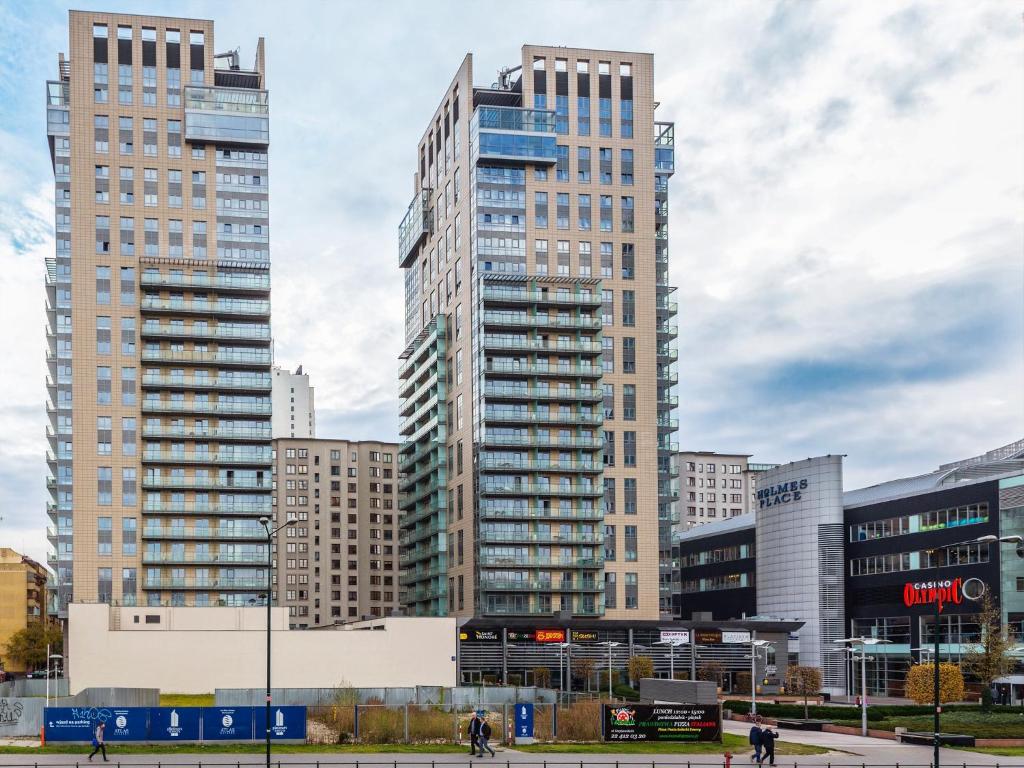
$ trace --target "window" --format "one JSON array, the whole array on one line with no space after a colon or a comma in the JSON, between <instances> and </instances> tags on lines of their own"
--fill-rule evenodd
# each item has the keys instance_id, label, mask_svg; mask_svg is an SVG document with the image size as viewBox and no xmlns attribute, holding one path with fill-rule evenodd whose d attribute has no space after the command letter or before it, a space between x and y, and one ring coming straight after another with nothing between
<instances>
[{"instance_id":1,"label":"window","mask_svg":"<svg viewBox=\"0 0 1024 768\"><path fill-rule=\"evenodd\" d=\"M535 201L535 211L534 215L535 221L535 227L543 229L547 228L548 224L548 193L539 191L534 193Z\"/></svg>"},{"instance_id":2,"label":"window","mask_svg":"<svg viewBox=\"0 0 1024 768\"><path fill-rule=\"evenodd\" d=\"M631 196L623 196L620 198L621 212L621 228L622 232L630 233L634 231L634 198Z\"/></svg>"},{"instance_id":3,"label":"window","mask_svg":"<svg viewBox=\"0 0 1024 768\"><path fill-rule=\"evenodd\" d=\"M110 506L112 503L112 468L108 467L97 467L97 484L98 504L104 506Z\"/></svg>"},{"instance_id":4,"label":"window","mask_svg":"<svg viewBox=\"0 0 1024 768\"><path fill-rule=\"evenodd\" d=\"M606 373L614 373L615 369L614 350L614 338L606 335L602 336L602 370Z\"/></svg>"},{"instance_id":5,"label":"window","mask_svg":"<svg viewBox=\"0 0 1024 768\"><path fill-rule=\"evenodd\" d=\"M621 253L621 266L622 278L625 280L633 280L635 268L635 251L634 244L630 243L623 243Z\"/></svg>"},{"instance_id":6,"label":"window","mask_svg":"<svg viewBox=\"0 0 1024 768\"><path fill-rule=\"evenodd\" d=\"M627 562L636 562L638 555L638 547L637 526L633 525L626 525L624 528L624 557Z\"/></svg>"},{"instance_id":7,"label":"window","mask_svg":"<svg viewBox=\"0 0 1024 768\"><path fill-rule=\"evenodd\" d=\"M637 514L637 483L636 478L624 478L623 482L624 506L624 513L628 515L633 515Z\"/></svg>"},{"instance_id":8,"label":"window","mask_svg":"<svg viewBox=\"0 0 1024 768\"><path fill-rule=\"evenodd\" d=\"M122 306L133 306L135 303L135 289L136 283L134 267L120 267L120 302Z\"/></svg>"},{"instance_id":9,"label":"window","mask_svg":"<svg viewBox=\"0 0 1024 768\"><path fill-rule=\"evenodd\" d=\"M581 231L590 231L592 215L591 196L588 194L580 194L578 197L578 229Z\"/></svg>"},{"instance_id":10,"label":"window","mask_svg":"<svg viewBox=\"0 0 1024 768\"><path fill-rule=\"evenodd\" d=\"M136 470L134 467L126 467L122 469L122 505L127 506L135 506L137 503L137 493Z\"/></svg>"},{"instance_id":11,"label":"window","mask_svg":"<svg viewBox=\"0 0 1024 768\"><path fill-rule=\"evenodd\" d=\"M121 352L122 356L134 356L136 349L135 322L135 318L131 317L121 318Z\"/></svg>"},{"instance_id":12,"label":"window","mask_svg":"<svg viewBox=\"0 0 1024 768\"><path fill-rule=\"evenodd\" d=\"M585 184L589 184L591 180L591 148L582 146L578 148L577 156L578 162L578 175L577 182Z\"/></svg>"},{"instance_id":13,"label":"window","mask_svg":"<svg viewBox=\"0 0 1024 768\"><path fill-rule=\"evenodd\" d=\"M631 337L625 337L622 339L623 345L623 373L636 373L636 367L635 338Z\"/></svg>"},{"instance_id":14,"label":"window","mask_svg":"<svg viewBox=\"0 0 1024 768\"><path fill-rule=\"evenodd\" d=\"M112 603L112 569L108 567L102 567L97 569L97 598L100 603Z\"/></svg>"},{"instance_id":15,"label":"window","mask_svg":"<svg viewBox=\"0 0 1024 768\"><path fill-rule=\"evenodd\" d=\"M612 232L612 196L608 195L600 195L600 231L605 232Z\"/></svg>"},{"instance_id":16,"label":"window","mask_svg":"<svg viewBox=\"0 0 1024 768\"><path fill-rule=\"evenodd\" d=\"M617 603L616 572L605 571L605 605L606 609L616 609Z\"/></svg>"},{"instance_id":17,"label":"window","mask_svg":"<svg viewBox=\"0 0 1024 768\"><path fill-rule=\"evenodd\" d=\"M621 183L625 186L632 186L634 182L633 167L633 149L622 149L620 156L620 165Z\"/></svg>"},{"instance_id":18,"label":"window","mask_svg":"<svg viewBox=\"0 0 1024 768\"><path fill-rule=\"evenodd\" d=\"M136 419L132 417L124 417L122 420L122 456L135 456L137 452L137 440Z\"/></svg>"},{"instance_id":19,"label":"window","mask_svg":"<svg viewBox=\"0 0 1024 768\"><path fill-rule=\"evenodd\" d=\"M108 416L99 416L97 419L97 454L101 456L110 456L112 452L112 418Z\"/></svg>"},{"instance_id":20,"label":"window","mask_svg":"<svg viewBox=\"0 0 1024 768\"><path fill-rule=\"evenodd\" d=\"M625 577L625 582L624 597L626 609L638 609L638 577L637 573L626 572Z\"/></svg>"},{"instance_id":21,"label":"window","mask_svg":"<svg viewBox=\"0 0 1024 768\"><path fill-rule=\"evenodd\" d=\"M569 150L568 146L557 145L556 148L556 181L561 182L569 182Z\"/></svg>"},{"instance_id":22,"label":"window","mask_svg":"<svg viewBox=\"0 0 1024 768\"><path fill-rule=\"evenodd\" d=\"M616 529L614 525L604 525L604 557L606 561L616 561Z\"/></svg>"},{"instance_id":23,"label":"window","mask_svg":"<svg viewBox=\"0 0 1024 768\"><path fill-rule=\"evenodd\" d=\"M604 448L603 457L604 465L610 467L615 466L615 433L612 431L604 431Z\"/></svg>"},{"instance_id":24,"label":"window","mask_svg":"<svg viewBox=\"0 0 1024 768\"><path fill-rule=\"evenodd\" d=\"M94 148L96 153L105 154L109 152L109 117L105 115L96 115L94 118Z\"/></svg>"},{"instance_id":25,"label":"window","mask_svg":"<svg viewBox=\"0 0 1024 768\"><path fill-rule=\"evenodd\" d=\"M121 377L122 405L134 405L136 402L136 369L133 367L121 367Z\"/></svg>"},{"instance_id":26,"label":"window","mask_svg":"<svg viewBox=\"0 0 1024 768\"><path fill-rule=\"evenodd\" d=\"M96 319L96 338L97 354L102 355L107 355L111 354L111 338L112 334L111 327L111 318L108 316L98 316Z\"/></svg>"},{"instance_id":27,"label":"window","mask_svg":"<svg viewBox=\"0 0 1024 768\"><path fill-rule=\"evenodd\" d=\"M97 404L103 405L107 405L111 404L112 393L111 370L110 366L97 366Z\"/></svg>"},{"instance_id":28,"label":"window","mask_svg":"<svg viewBox=\"0 0 1024 768\"><path fill-rule=\"evenodd\" d=\"M625 327L635 327L635 292L631 290L624 290L622 293L622 325Z\"/></svg>"},{"instance_id":29,"label":"window","mask_svg":"<svg viewBox=\"0 0 1024 768\"><path fill-rule=\"evenodd\" d=\"M622 418L627 421L636 421L636 387L632 384L625 384L623 387Z\"/></svg>"}]
</instances>

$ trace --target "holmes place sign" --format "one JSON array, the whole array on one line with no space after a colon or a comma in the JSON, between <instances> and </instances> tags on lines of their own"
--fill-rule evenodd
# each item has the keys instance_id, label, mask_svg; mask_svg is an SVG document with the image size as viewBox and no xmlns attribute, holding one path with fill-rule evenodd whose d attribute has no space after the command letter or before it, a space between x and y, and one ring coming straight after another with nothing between
<instances>
[{"instance_id":1,"label":"holmes place sign","mask_svg":"<svg viewBox=\"0 0 1024 768\"><path fill-rule=\"evenodd\" d=\"M801 479L773 485L764 488L758 489L756 494L760 509L799 501L802 497L802 492L808 488L808 479Z\"/></svg>"}]
</instances>

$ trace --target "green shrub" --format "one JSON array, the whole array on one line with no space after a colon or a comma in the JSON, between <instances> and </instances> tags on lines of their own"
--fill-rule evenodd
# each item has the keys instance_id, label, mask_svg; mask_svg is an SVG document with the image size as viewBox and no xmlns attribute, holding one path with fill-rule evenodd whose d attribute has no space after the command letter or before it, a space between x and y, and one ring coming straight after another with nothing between
<instances>
[{"instance_id":1,"label":"green shrub","mask_svg":"<svg viewBox=\"0 0 1024 768\"><path fill-rule=\"evenodd\" d=\"M639 700L639 695L638 691L626 684L619 684L617 685L613 685L613 695L618 698L633 701Z\"/></svg>"},{"instance_id":2,"label":"green shrub","mask_svg":"<svg viewBox=\"0 0 1024 768\"><path fill-rule=\"evenodd\" d=\"M932 714L933 707L926 705L876 705L868 707L868 720L880 721L892 717L928 715ZM810 718L842 720L859 718L860 707L828 705L810 705L809 710ZM776 704L758 701L757 708L758 714L773 718L803 718L803 704ZM750 700L728 700L723 703L723 709L728 709L737 714L748 714L750 709ZM943 705L943 712L951 712L955 711L974 712L980 711L976 705Z\"/></svg>"}]
</instances>

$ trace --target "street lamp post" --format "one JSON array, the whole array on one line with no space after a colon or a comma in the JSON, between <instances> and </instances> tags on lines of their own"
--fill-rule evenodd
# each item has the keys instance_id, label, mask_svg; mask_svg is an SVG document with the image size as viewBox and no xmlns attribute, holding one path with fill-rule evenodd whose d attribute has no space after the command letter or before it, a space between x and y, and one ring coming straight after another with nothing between
<instances>
[{"instance_id":1,"label":"street lamp post","mask_svg":"<svg viewBox=\"0 0 1024 768\"><path fill-rule=\"evenodd\" d=\"M867 647L882 644L887 644L892 641L885 639L871 637L869 638L863 637L847 638L835 642L849 644L860 647L861 675L862 679L861 706L861 714L862 736L867 736L867 690L866 675ZM851 658L854 663L854 669L856 659L851 650Z\"/></svg>"},{"instance_id":2,"label":"street lamp post","mask_svg":"<svg viewBox=\"0 0 1024 768\"><path fill-rule=\"evenodd\" d=\"M270 528L271 519L267 517L262 517L258 520L265 530L267 535L268 550L267 587L266 597L267 613L266 659L267 663L266 672L266 730L265 734L266 742L266 768L270 768L271 760L271 653L272 587L273 562L272 553L273 537L281 530L293 524L296 520L290 519L274 529Z\"/></svg>"},{"instance_id":3,"label":"street lamp post","mask_svg":"<svg viewBox=\"0 0 1024 768\"><path fill-rule=\"evenodd\" d=\"M612 670L612 649L620 645L620 643L613 641L607 641L599 643L599 644L608 648L608 688L609 700L613 699Z\"/></svg>"},{"instance_id":4,"label":"street lamp post","mask_svg":"<svg viewBox=\"0 0 1024 768\"><path fill-rule=\"evenodd\" d=\"M934 768L940 768L940 718L941 712L940 689L940 672L939 668L940 654L940 619L941 603L937 598L933 601L935 609L934 614L933 689L934 706L933 725L933 754ZM1006 543L1016 543L1019 547L1024 541L1024 537L1019 535L999 536L992 534L987 534L971 540L942 545L926 550L933 560L934 582L934 589L938 591L939 571L939 550L947 551L952 547L975 544Z\"/></svg>"},{"instance_id":5,"label":"street lamp post","mask_svg":"<svg viewBox=\"0 0 1024 768\"><path fill-rule=\"evenodd\" d=\"M767 662L767 648L770 644L769 641L753 639L752 636L751 643L751 652L750 656L751 662L751 715L756 715L757 711L756 692L756 663L758 655L758 651L763 648L766 650L766 664Z\"/></svg>"},{"instance_id":6,"label":"street lamp post","mask_svg":"<svg viewBox=\"0 0 1024 768\"><path fill-rule=\"evenodd\" d=\"M674 670L674 649L682 644L682 642L678 640L670 640L655 641L654 645L667 645L670 649L670 679L675 681Z\"/></svg>"}]
</instances>

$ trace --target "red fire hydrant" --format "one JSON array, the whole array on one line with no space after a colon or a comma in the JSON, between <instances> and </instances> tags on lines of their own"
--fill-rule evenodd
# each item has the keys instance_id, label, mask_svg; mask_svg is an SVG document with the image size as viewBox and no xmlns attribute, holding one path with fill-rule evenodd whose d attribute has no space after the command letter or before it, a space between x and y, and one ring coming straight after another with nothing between
<instances>
[{"instance_id":1,"label":"red fire hydrant","mask_svg":"<svg viewBox=\"0 0 1024 768\"><path fill-rule=\"evenodd\" d=\"M733 755L728 751L724 753L724 768L730 768Z\"/></svg>"}]
</instances>

